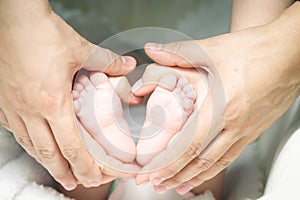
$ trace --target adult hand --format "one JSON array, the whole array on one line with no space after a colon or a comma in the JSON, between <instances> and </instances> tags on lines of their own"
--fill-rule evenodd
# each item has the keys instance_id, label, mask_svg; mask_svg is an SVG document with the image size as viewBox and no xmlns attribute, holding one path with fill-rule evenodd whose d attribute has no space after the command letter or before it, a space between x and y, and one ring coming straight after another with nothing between
<instances>
[{"instance_id":1,"label":"adult hand","mask_svg":"<svg viewBox=\"0 0 300 200\"><path fill-rule=\"evenodd\" d=\"M89 42L83 38L51 10L48 1L42 0L2 0L0 4L0 91L0 124L12 132L20 145L49 171L52 176L68 190L74 189L79 182L87 187L101 185L101 173L98 166L80 141L74 119L72 95L72 86L73 76L82 66L88 70L102 71L110 75L123 75L133 70L137 62L131 57L120 57L107 49L103 49ZM84 62L85 58L91 54L91 58Z\"/></svg>"},{"instance_id":2,"label":"adult hand","mask_svg":"<svg viewBox=\"0 0 300 200\"><path fill-rule=\"evenodd\" d=\"M192 144L182 156L170 166L148 175L137 175L137 183L139 184L149 179L155 186L156 190L162 192L175 187L178 193L183 194L215 176L235 160L245 147L252 142L290 107L300 93L300 51L299 47L300 37L300 2L295 4L285 11L282 16L268 25L197 41L178 42L163 45L157 44L146 44L145 49L147 54L156 62L163 65L187 68L195 66L201 66L211 70L210 64L202 60L202 55L190 48L198 44L206 51L218 72L223 85L225 97L225 105L220 113L225 113L225 120L217 122L221 127L216 138L207 137L209 131L215 131L214 127L209 129L205 123L207 119L211 119L208 106L217 106L212 103L211 94L197 112L200 119L196 137ZM213 121L207 124L215 124ZM188 60L192 60L192 64ZM210 141L211 145L207 145Z\"/></svg>"}]
</instances>

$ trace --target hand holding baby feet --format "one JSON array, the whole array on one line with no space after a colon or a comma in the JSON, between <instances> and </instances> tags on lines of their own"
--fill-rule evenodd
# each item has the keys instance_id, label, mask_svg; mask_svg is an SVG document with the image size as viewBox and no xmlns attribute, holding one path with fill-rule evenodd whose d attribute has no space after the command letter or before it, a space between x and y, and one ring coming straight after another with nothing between
<instances>
[{"instance_id":1,"label":"hand holding baby feet","mask_svg":"<svg viewBox=\"0 0 300 200\"><path fill-rule=\"evenodd\" d=\"M130 130L127 123L123 117L123 111L121 101L119 97L115 92L107 76L103 73L95 72L97 73L91 73L90 78L84 75L81 76L74 85L73 90L74 108L76 115L83 126L105 150L107 154L123 162L128 163L132 162L136 156L136 149L135 144L131 136Z\"/></svg>"},{"instance_id":2,"label":"hand holding baby feet","mask_svg":"<svg viewBox=\"0 0 300 200\"><path fill-rule=\"evenodd\" d=\"M149 71L156 71L152 75L154 84L143 87L136 90L136 96L132 95L131 91L127 91L130 87L129 83L122 81L118 85L118 78L109 79L102 73L92 73L89 78L85 75L80 76L74 86L73 94L74 98L74 108L78 119L82 125L106 152L110 156L124 163L133 163L135 158L139 165L144 166L150 162L153 158L170 144L180 131L191 114L193 112L196 100L196 93L188 80L172 69L152 64L147 69L143 77L149 75ZM136 104L146 95L152 93L148 101L147 105L145 121L141 129L138 144L135 146L127 123L123 117L123 111L120 98L126 103Z\"/></svg>"},{"instance_id":3,"label":"hand holding baby feet","mask_svg":"<svg viewBox=\"0 0 300 200\"><path fill-rule=\"evenodd\" d=\"M179 132L194 109L194 105L196 98L196 94L188 80L178 74L166 73L161 77L149 99L147 105L146 118L142 128L137 146L137 162L143 166L147 164L161 151L166 148L174 136ZM144 89L140 89L139 92L148 93L154 88L145 86Z\"/></svg>"},{"instance_id":4,"label":"hand holding baby feet","mask_svg":"<svg viewBox=\"0 0 300 200\"><path fill-rule=\"evenodd\" d=\"M184 166L186 160L188 163L188 159L180 160L181 157L190 158L188 153L192 153L193 148L189 147L197 147L194 141L200 128L205 128L205 123L203 127L203 122L209 121L209 119L201 119L198 113L206 109L210 109L212 107L207 106L207 100L209 97L209 81L205 70L191 68L187 69L172 67L172 68L159 65L160 64L152 64L147 67L145 72L139 82L135 85L132 88L134 95L139 96L143 96L154 90L158 84L166 74L172 74L176 75L178 81L181 77L185 77L189 82L196 94L193 106L194 109L186 121L182 126L181 130L176 134L176 138L170 142L167 147L155 155L150 162L143 166L142 173L136 175L136 185L141 185L150 181L154 186L154 188L157 192L162 193L172 188L177 187L176 183L181 177L175 177L169 176L170 173L177 173L169 166L179 166L179 172L180 170L180 166ZM184 176L186 173L198 173L191 170L189 171L184 171ZM137 151L138 156L139 158L139 151ZM187 153L187 149L191 150Z\"/></svg>"}]
</instances>

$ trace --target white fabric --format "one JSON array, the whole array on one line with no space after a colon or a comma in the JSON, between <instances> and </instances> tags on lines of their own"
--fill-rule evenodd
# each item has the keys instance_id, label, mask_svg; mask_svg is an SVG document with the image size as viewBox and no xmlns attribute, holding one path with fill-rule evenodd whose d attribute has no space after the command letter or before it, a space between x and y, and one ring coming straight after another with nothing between
<instances>
[{"instance_id":1,"label":"white fabric","mask_svg":"<svg viewBox=\"0 0 300 200\"><path fill-rule=\"evenodd\" d=\"M277 174L275 172L281 173L281 169L276 167L282 161L273 161L279 153L284 145L289 145L290 143L285 141L296 140L294 137L288 138L294 134L297 129L299 129L300 113L300 96L297 100L285 114L280 118L255 142L247 147L241 155L227 170L224 187L224 199L235 200L252 199L256 199L262 196L267 196L268 190L264 192L266 184L269 185L273 185L274 181L271 177L276 175L269 174L273 164L273 174ZM287 157L294 158L293 152L287 151L282 153ZM290 172L300 181L299 171L295 170ZM289 193L282 190L278 192L285 195ZM298 153L300 150L300 142L296 141L299 145ZM274 198L270 198L270 200L274 200Z\"/></svg>"},{"instance_id":2,"label":"white fabric","mask_svg":"<svg viewBox=\"0 0 300 200\"><path fill-rule=\"evenodd\" d=\"M277 152L278 154L275 159L269 177L269 179L266 185L265 192L264 196L258 200L279 200L288 198L289 199L300 199L300 191L299 193L300 185L300 140L300 122L299 122L289 129L288 133L286 140L288 141L283 141L280 146L280 151Z\"/></svg>"},{"instance_id":3,"label":"white fabric","mask_svg":"<svg viewBox=\"0 0 300 200\"><path fill-rule=\"evenodd\" d=\"M49 200L68 200L64 196L56 191L51 187L45 187L41 185L51 185L53 182L52 178L49 176L47 172L16 144L14 138L6 131L0 126L0 200L10 200L14 199L19 200L38 200L42 199Z\"/></svg>"},{"instance_id":4,"label":"white fabric","mask_svg":"<svg viewBox=\"0 0 300 200\"><path fill-rule=\"evenodd\" d=\"M146 200L215 200L212 193L209 190L205 191L205 193L201 195L196 196L192 194L191 193L184 196L184 197L179 195L173 190L168 191L164 194L159 194L155 192L151 184L149 183L145 185L137 187L133 179L128 180L120 179L114 191L110 197L109 200L129 200L133 199Z\"/></svg>"}]
</instances>

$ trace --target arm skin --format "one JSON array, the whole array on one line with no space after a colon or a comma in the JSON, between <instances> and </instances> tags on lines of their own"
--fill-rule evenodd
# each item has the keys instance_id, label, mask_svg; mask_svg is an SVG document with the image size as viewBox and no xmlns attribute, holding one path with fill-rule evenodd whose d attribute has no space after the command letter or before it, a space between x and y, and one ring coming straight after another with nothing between
<instances>
[{"instance_id":1,"label":"arm skin","mask_svg":"<svg viewBox=\"0 0 300 200\"><path fill-rule=\"evenodd\" d=\"M0 0L0 7L0 124L10 130L20 145L49 171L52 176L68 190L73 190L79 182L87 187L97 186L101 184L102 176L98 166L84 147L80 140L78 131L74 121L72 90L72 81L75 74L80 68L86 57L93 51L94 59L87 65L83 67L89 70L103 71L110 75L123 75L134 69L136 62L132 57L125 56L121 57L106 49L96 46L82 37L52 11L48 1L44 0Z\"/></svg>"},{"instance_id":2,"label":"arm skin","mask_svg":"<svg viewBox=\"0 0 300 200\"><path fill-rule=\"evenodd\" d=\"M246 28L258 26L263 25L269 23L280 16L282 12L294 2L293 0L266 0L262 1L258 0L250 0L252 1L244 0L233 0L232 3L231 29L231 32L241 30Z\"/></svg>"},{"instance_id":3,"label":"arm skin","mask_svg":"<svg viewBox=\"0 0 300 200\"><path fill-rule=\"evenodd\" d=\"M137 184L158 179L162 180L160 184L156 184L155 189L161 192L175 187L178 193L183 194L215 176L223 170L238 157L245 147L256 139L277 119L288 109L300 94L300 50L299 46L300 40L300 2L297 1L274 20L266 25L246 29L194 42L198 43L207 53L217 68L223 84L226 100L226 104L224 108L225 121L218 122L224 125L220 130L213 148L202 158L203 143L207 143L206 133L202 129L206 129L203 121L211 115L199 109L199 116L202 120L196 138L191 146L184 155L171 165L157 172L146 175L137 175ZM192 67L178 55L187 55L191 50L187 50L191 44L187 42L178 42L161 45L146 45L145 49L147 54L156 62L163 65L187 68Z\"/></svg>"}]
</instances>

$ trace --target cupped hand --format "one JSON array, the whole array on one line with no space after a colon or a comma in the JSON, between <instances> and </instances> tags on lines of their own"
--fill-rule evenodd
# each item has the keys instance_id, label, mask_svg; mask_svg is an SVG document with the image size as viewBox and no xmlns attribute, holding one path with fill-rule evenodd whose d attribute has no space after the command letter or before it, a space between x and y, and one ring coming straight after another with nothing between
<instances>
[{"instance_id":1,"label":"cupped hand","mask_svg":"<svg viewBox=\"0 0 300 200\"><path fill-rule=\"evenodd\" d=\"M120 57L107 49L103 49L89 42L82 37L52 11L47 1L1 1L0 6L0 93L0 124L12 132L19 144L32 156L45 167L56 180L69 190L74 189L79 182L87 187L101 185L101 173L98 166L83 145L79 138L74 116L72 96L72 85L73 77L78 70L83 67L89 70L102 71L110 75L123 75L133 70L137 62L131 57ZM88 60L84 59L89 56Z\"/></svg>"},{"instance_id":2,"label":"cupped hand","mask_svg":"<svg viewBox=\"0 0 300 200\"><path fill-rule=\"evenodd\" d=\"M145 49L146 53L156 62L162 65L186 68L197 67L205 69L208 73L208 79L217 75L212 73L214 68L221 81L225 97L224 106L219 107L218 102L214 102L212 97L217 90L211 90L198 112L199 123L194 141L183 155L171 165L151 174L137 176L137 184L150 180L154 184L156 190L162 192L175 187L178 193L183 194L217 175L236 159L247 145L252 142L290 107L300 93L300 82L299 78L300 68L300 51L296 44L300 40L293 35L289 36L278 30L293 25L299 17L293 17L286 21L288 13L284 16L268 25L197 41L176 42L162 45L158 44L146 44ZM224 116L211 121L204 119L211 119L211 110L217 108L219 114ZM195 44L200 46L207 54L213 63L208 62L205 56L194 48ZM158 160L164 156L163 152L155 158ZM215 128L207 126L220 125ZM285 40L281 39L284 34ZM212 135L217 137L206 137Z\"/></svg>"}]
</instances>

